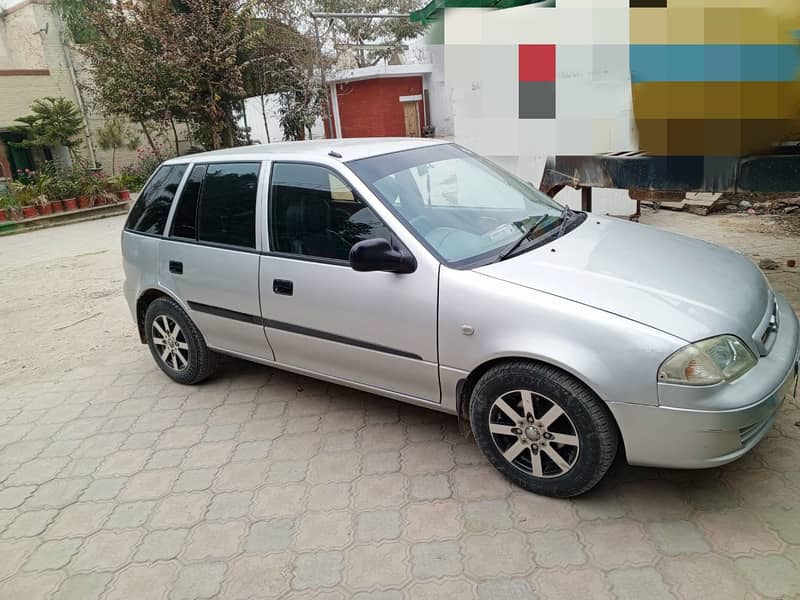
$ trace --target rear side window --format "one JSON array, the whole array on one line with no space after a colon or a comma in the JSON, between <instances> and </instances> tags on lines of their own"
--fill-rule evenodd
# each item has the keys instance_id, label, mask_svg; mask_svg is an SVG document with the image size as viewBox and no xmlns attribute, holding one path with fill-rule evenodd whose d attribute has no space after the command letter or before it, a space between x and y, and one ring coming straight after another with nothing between
<instances>
[{"instance_id":1,"label":"rear side window","mask_svg":"<svg viewBox=\"0 0 800 600\"><path fill-rule=\"evenodd\" d=\"M261 163L223 163L208 165L202 187L198 217L198 240L246 248L255 248L255 219L258 179Z\"/></svg>"},{"instance_id":2,"label":"rear side window","mask_svg":"<svg viewBox=\"0 0 800 600\"><path fill-rule=\"evenodd\" d=\"M186 169L186 165L169 165L160 167L148 184L142 191L137 201L129 213L126 228L133 231L158 235L163 235L170 208L180 182Z\"/></svg>"},{"instance_id":3,"label":"rear side window","mask_svg":"<svg viewBox=\"0 0 800 600\"><path fill-rule=\"evenodd\" d=\"M198 201L203 180L206 170L206 165L197 165L193 169L183 187L173 219L172 230L172 236L177 237L195 240L197 237L197 230L196 225Z\"/></svg>"}]
</instances>

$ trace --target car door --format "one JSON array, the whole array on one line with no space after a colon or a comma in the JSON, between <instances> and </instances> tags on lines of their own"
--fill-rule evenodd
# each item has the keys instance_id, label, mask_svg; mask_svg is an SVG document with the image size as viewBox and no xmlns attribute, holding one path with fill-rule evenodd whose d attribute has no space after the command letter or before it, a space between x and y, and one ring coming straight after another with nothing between
<instances>
[{"instance_id":1,"label":"car door","mask_svg":"<svg viewBox=\"0 0 800 600\"><path fill-rule=\"evenodd\" d=\"M193 165L173 212L168 236L163 239L159 251L159 276L161 284L184 301L190 315L204 335L207 343L212 348L263 360L275 360L261 324L258 283L259 270L260 230L256 224L260 222L259 183L262 162L226 162Z\"/></svg>"},{"instance_id":2,"label":"car door","mask_svg":"<svg viewBox=\"0 0 800 600\"><path fill-rule=\"evenodd\" d=\"M439 403L436 336L438 263L421 259L414 273L356 272L349 266L348 255L353 244L361 240L382 237L397 245L402 243L341 173L325 165L293 162L274 162L272 166L268 213L269 251L261 258L260 277L262 312L267 333L279 363L378 388L408 397Z\"/></svg>"}]
</instances>

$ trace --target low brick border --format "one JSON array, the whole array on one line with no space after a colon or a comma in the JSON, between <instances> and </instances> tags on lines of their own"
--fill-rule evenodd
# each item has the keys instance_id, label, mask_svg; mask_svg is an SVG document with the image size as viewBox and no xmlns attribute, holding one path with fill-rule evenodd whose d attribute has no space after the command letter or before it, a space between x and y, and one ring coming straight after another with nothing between
<instances>
[{"instance_id":1,"label":"low brick border","mask_svg":"<svg viewBox=\"0 0 800 600\"><path fill-rule=\"evenodd\" d=\"M131 204L135 200L132 195L131 201L87 208L35 217L18 221L9 221L0 223L0 236L17 234L67 224L104 218L127 213Z\"/></svg>"}]
</instances>

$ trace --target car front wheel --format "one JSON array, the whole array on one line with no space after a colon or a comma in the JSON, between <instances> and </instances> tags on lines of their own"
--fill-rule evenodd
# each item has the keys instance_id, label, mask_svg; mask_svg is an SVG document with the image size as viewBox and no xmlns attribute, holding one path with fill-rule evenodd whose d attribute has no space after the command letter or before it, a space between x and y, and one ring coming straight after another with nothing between
<instances>
[{"instance_id":1,"label":"car front wheel","mask_svg":"<svg viewBox=\"0 0 800 600\"><path fill-rule=\"evenodd\" d=\"M154 359L163 372L176 382L188 385L198 383L212 375L217 366L217 355L207 347L200 331L178 304L170 298L163 297L155 300L148 306L145 316L145 328L149 348Z\"/></svg>"},{"instance_id":2,"label":"car front wheel","mask_svg":"<svg viewBox=\"0 0 800 600\"><path fill-rule=\"evenodd\" d=\"M572 497L586 492L599 482L612 464L618 445L618 432L607 407L586 386L561 370L535 362L515 361L493 366L479 379L472 392L470 407L471 426L478 445L493 465L514 483L537 494L559 497Z\"/></svg>"}]
</instances>

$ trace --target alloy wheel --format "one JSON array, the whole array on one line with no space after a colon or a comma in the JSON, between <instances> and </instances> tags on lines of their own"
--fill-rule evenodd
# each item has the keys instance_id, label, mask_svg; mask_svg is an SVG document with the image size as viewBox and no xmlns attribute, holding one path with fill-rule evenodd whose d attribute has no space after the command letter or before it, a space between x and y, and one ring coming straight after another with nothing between
<instances>
[{"instance_id":1,"label":"alloy wheel","mask_svg":"<svg viewBox=\"0 0 800 600\"><path fill-rule=\"evenodd\" d=\"M152 341L164 364L175 371L181 371L187 368L189 364L189 347L182 330L175 320L166 315L157 315L152 324Z\"/></svg>"},{"instance_id":2,"label":"alloy wheel","mask_svg":"<svg viewBox=\"0 0 800 600\"><path fill-rule=\"evenodd\" d=\"M489 412L489 429L494 444L509 463L526 474L542 478L560 477L570 471L577 462L580 449L580 442L575 425L565 411L554 400L530 390L513 390L502 395L493 402Z\"/></svg>"}]
</instances>

